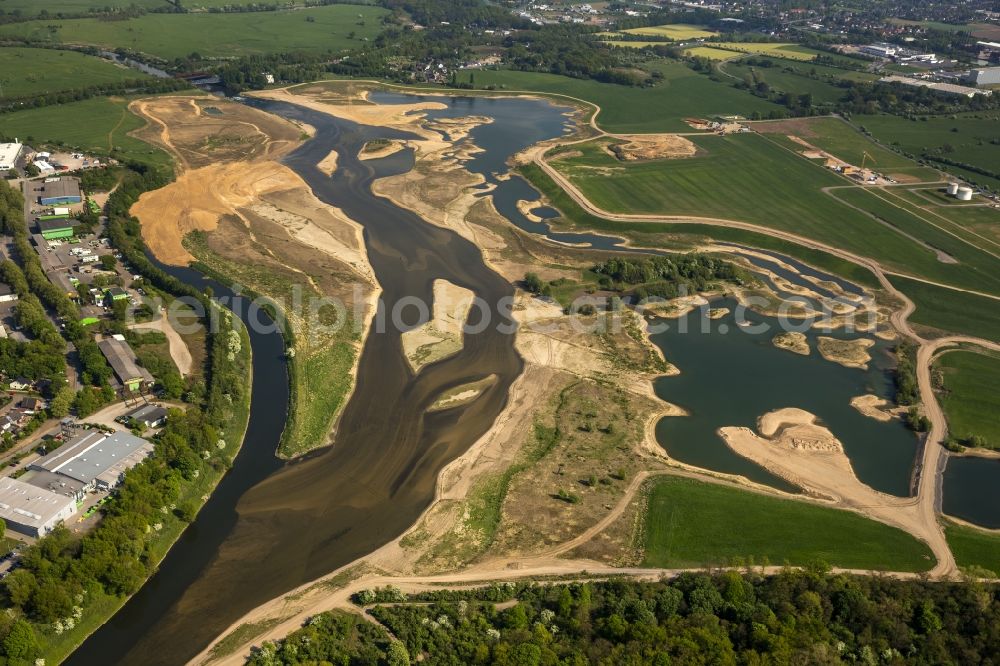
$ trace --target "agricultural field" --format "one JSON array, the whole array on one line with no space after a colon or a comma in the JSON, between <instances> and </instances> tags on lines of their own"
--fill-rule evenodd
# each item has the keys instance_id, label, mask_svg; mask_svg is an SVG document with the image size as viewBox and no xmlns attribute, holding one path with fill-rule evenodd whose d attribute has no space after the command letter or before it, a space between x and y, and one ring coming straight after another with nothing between
<instances>
[{"instance_id":1,"label":"agricultural field","mask_svg":"<svg viewBox=\"0 0 1000 666\"><path fill-rule=\"evenodd\" d=\"M601 109L597 123L604 129L611 132L684 132L692 130L682 119L686 117L719 114L735 114L748 115L754 112L765 114L784 108L694 72L683 63L660 63L657 69L665 76L661 83L651 88L631 87L541 73L500 70L485 70L474 73L477 86L495 86L500 89L546 92L569 96L597 104Z\"/></svg>"},{"instance_id":2,"label":"agricultural field","mask_svg":"<svg viewBox=\"0 0 1000 666\"><path fill-rule=\"evenodd\" d=\"M936 365L941 374L943 385L940 400L948 421L950 434L962 442L975 435L985 438L987 447L1000 449L1000 421L997 417L1000 412L1000 358L965 350L947 352L940 357Z\"/></svg>"},{"instance_id":3,"label":"agricultural field","mask_svg":"<svg viewBox=\"0 0 1000 666\"><path fill-rule=\"evenodd\" d=\"M895 287L907 294L916 304L916 311L909 317L910 322L935 329L942 332L958 333L1000 342L1000 301L975 294L957 291L900 276L891 276L891 281Z\"/></svg>"},{"instance_id":4,"label":"agricultural field","mask_svg":"<svg viewBox=\"0 0 1000 666\"><path fill-rule=\"evenodd\" d=\"M104 48L123 47L165 59L184 57L194 52L210 57L227 57L296 50L323 52L340 50L361 44L363 39L376 37L381 28L381 19L387 12L380 8L356 5L332 5L291 11L234 13L150 14L128 20L106 21L97 19L41 20L0 26L0 37L11 36L25 37L42 42L61 43L82 43Z\"/></svg>"},{"instance_id":5,"label":"agricultural field","mask_svg":"<svg viewBox=\"0 0 1000 666\"><path fill-rule=\"evenodd\" d=\"M849 512L798 501L781 499L730 487L681 478L669 478L655 482L650 493L646 518L644 565L655 567L691 567L746 562L801 565L822 561L834 566L876 570L923 571L933 566L933 558L924 544L902 531Z\"/></svg>"},{"instance_id":6,"label":"agricultural field","mask_svg":"<svg viewBox=\"0 0 1000 666\"><path fill-rule=\"evenodd\" d=\"M998 140L997 126L1000 121L1000 113L992 111L943 116L929 117L925 119L911 120L898 116L882 115L856 115L852 120L881 142L917 156L941 157L949 160L974 166L992 172L993 176L974 172L940 163L939 167L981 185L1000 190L1000 144L992 143Z\"/></svg>"},{"instance_id":7,"label":"agricultural field","mask_svg":"<svg viewBox=\"0 0 1000 666\"><path fill-rule=\"evenodd\" d=\"M690 57L697 57L706 58L713 61L724 61L743 57L743 54L738 53L709 46L696 46L698 47L687 48L683 50L684 54Z\"/></svg>"},{"instance_id":8,"label":"agricultural field","mask_svg":"<svg viewBox=\"0 0 1000 666\"><path fill-rule=\"evenodd\" d=\"M811 94L814 103L834 103L840 101L846 94L844 90L826 81L819 80L798 74L793 71L787 71L776 62L776 67L752 67L737 61L723 65L722 68L725 73L737 78L757 82L763 81L769 85L771 89L794 95Z\"/></svg>"},{"instance_id":9,"label":"agricultural field","mask_svg":"<svg viewBox=\"0 0 1000 666\"><path fill-rule=\"evenodd\" d=\"M1000 533L992 533L951 522L946 520L945 527L945 532L948 543L955 557L957 564L961 567L978 567L986 570L996 575L1000 570Z\"/></svg>"},{"instance_id":10,"label":"agricultural field","mask_svg":"<svg viewBox=\"0 0 1000 666\"><path fill-rule=\"evenodd\" d=\"M755 130L777 140L782 140L790 136L796 137L851 164L861 166L863 154L867 152L869 156L867 165L891 175L906 172L900 170L912 170L921 169L913 161L876 143L846 122L836 117L816 117L783 120L779 121L762 121L752 125ZM806 147L792 141L788 141L783 144L800 151ZM765 71L766 79L770 71Z\"/></svg>"},{"instance_id":11,"label":"agricultural field","mask_svg":"<svg viewBox=\"0 0 1000 666\"><path fill-rule=\"evenodd\" d=\"M96 7L104 8L121 9L133 6L145 9L159 9L167 6L166 0L15 0L0 0L0 12L10 14L17 12L25 16L31 16L46 12L50 16L61 14L78 14L85 13ZM238 4L237 0L231 4Z\"/></svg>"},{"instance_id":12,"label":"agricultural field","mask_svg":"<svg viewBox=\"0 0 1000 666\"><path fill-rule=\"evenodd\" d=\"M703 26L687 24L667 24L669 25L653 26L630 29L623 31L630 34L651 36L669 39L673 41L682 41L715 37L720 34Z\"/></svg>"},{"instance_id":13,"label":"agricultural field","mask_svg":"<svg viewBox=\"0 0 1000 666\"><path fill-rule=\"evenodd\" d=\"M694 158L622 163L604 149L607 139L576 145L576 153L552 163L598 207L615 213L677 215L738 220L803 235L881 261L900 271L971 289L1000 291L999 260L858 187L850 187L845 179L754 133L727 136L688 137L700 151ZM952 254L959 263L944 263L938 260L932 245ZM834 196L823 190L838 186ZM865 211L885 220L882 224Z\"/></svg>"},{"instance_id":14,"label":"agricultural field","mask_svg":"<svg viewBox=\"0 0 1000 666\"><path fill-rule=\"evenodd\" d=\"M714 42L706 45L714 48L748 54L762 55L795 60L810 61L822 52L790 43L765 43L743 42Z\"/></svg>"},{"instance_id":15,"label":"agricultural field","mask_svg":"<svg viewBox=\"0 0 1000 666\"><path fill-rule=\"evenodd\" d=\"M28 143L50 143L102 155L109 155L118 159L131 159L165 167L169 165L170 160L167 154L127 134L145 125L143 121L128 111L128 99L120 97L96 97L91 99L60 105L49 106L37 109L0 114L0 136L17 137Z\"/></svg>"},{"instance_id":16,"label":"agricultural field","mask_svg":"<svg viewBox=\"0 0 1000 666\"><path fill-rule=\"evenodd\" d=\"M4 99L52 93L83 88L89 86L145 78L143 73L99 58L71 51L13 47L0 48L0 70L4 73L0 82L0 102Z\"/></svg>"}]
</instances>

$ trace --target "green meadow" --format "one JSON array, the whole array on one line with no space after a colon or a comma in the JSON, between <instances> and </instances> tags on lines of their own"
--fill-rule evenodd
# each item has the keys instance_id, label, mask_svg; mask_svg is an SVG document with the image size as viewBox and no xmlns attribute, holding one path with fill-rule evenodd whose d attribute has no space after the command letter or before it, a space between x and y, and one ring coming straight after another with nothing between
<instances>
[{"instance_id":1,"label":"green meadow","mask_svg":"<svg viewBox=\"0 0 1000 666\"><path fill-rule=\"evenodd\" d=\"M166 0L0 0L0 12L11 14L18 12L24 16L31 16L46 13L50 16L61 14L77 14L86 13L97 7L103 8L122 9L133 6L145 9L159 9L167 6ZM231 4L239 4L236 0Z\"/></svg>"},{"instance_id":2,"label":"green meadow","mask_svg":"<svg viewBox=\"0 0 1000 666\"><path fill-rule=\"evenodd\" d=\"M957 563L961 567L977 567L991 572L996 576L1000 570L1000 533L990 533L948 521L944 524L946 537Z\"/></svg>"},{"instance_id":3,"label":"green meadow","mask_svg":"<svg viewBox=\"0 0 1000 666\"><path fill-rule=\"evenodd\" d=\"M794 95L811 94L814 103L834 103L840 101L846 94L845 90L837 87L826 81L804 76L793 71L787 71L780 65L784 62L775 60L776 66L770 67L751 66L738 61L726 64L722 66L724 72L740 79L751 79L756 82L762 81L767 83L771 89Z\"/></svg>"},{"instance_id":4,"label":"green meadow","mask_svg":"<svg viewBox=\"0 0 1000 666\"><path fill-rule=\"evenodd\" d=\"M1000 143L994 143L1000 140L1000 111L989 111L943 116L919 117L923 119L911 120L899 116L881 115L855 116L852 121L867 130L880 141L916 156L926 155L971 165L992 172L994 177L941 163L934 164L961 177L991 188L1000 189Z\"/></svg>"},{"instance_id":5,"label":"green meadow","mask_svg":"<svg viewBox=\"0 0 1000 666\"><path fill-rule=\"evenodd\" d=\"M910 322L918 324L948 333L958 333L1000 342L1000 301L975 294L962 292L895 275L890 278L893 285L908 295L915 302L916 310L909 318Z\"/></svg>"},{"instance_id":6,"label":"green meadow","mask_svg":"<svg viewBox=\"0 0 1000 666\"><path fill-rule=\"evenodd\" d=\"M7 98L46 94L83 88L89 86L146 78L143 73L96 57L72 51L14 47L0 48L0 88L0 101Z\"/></svg>"},{"instance_id":7,"label":"green meadow","mask_svg":"<svg viewBox=\"0 0 1000 666\"><path fill-rule=\"evenodd\" d=\"M31 21L0 26L0 36L26 37L40 42L86 44L104 48L123 47L166 59L184 57L194 52L210 57L228 57L296 50L325 52L360 46L365 38L374 38L381 29L381 19L388 12L378 7L354 5L330 5L289 11L233 13L148 14L126 20L107 21L93 18Z\"/></svg>"},{"instance_id":8,"label":"green meadow","mask_svg":"<svg viewBox=\"0 0 1000 666\"><path fill-rule=\"evenodd\" d=\"M783 108L725 84L712 81L706 76L696 73L684 64L672 62L660 64L657 68L664 76L663 81L650 89L602 83L591 80L577 79L550 74L504 70L476 71L475 82L478 87L495 86L502 89L545 92L568 96L594 103L602 109L596 120L602 128L611 132L686 132L692 130L682 118L733 114L748 115L756 111L765 114Z\"/></svg>"},{"instance_id":9,"label":"green meadow","mask_svg":"<svg viewBox=\"0 0 1000 666\"><path fill-rule=\"evenodd\" d=\"M121 160L132 159L164 167L170 165L170 158L166 153L127 134L143 126L144 122L127 110L129 100L121 97L97 97L73 103L49 106L36 109L0 114L0 136L17 137L24 141L35 144L52 143L70 148L114 157Z\"/></svg>"},{"instance_id":10,"label":"green meadow","mask_svg":"<svg viewBox=\"0 0 1000 666\"><path fill-rule=\"evenodd\" d=\"M696 157L623 163L605 151L606 138L574 147L581 154L556 160L552 164L570 179L597 207L617 213L659 214L739 220L801 235L879 260L899 271L975 289L990 289L1000 293L1000 261L858 187L848 187L845 179L756 134L733 135L689 137L701 151ZM938 260L930 244L952 254L960 263L945 264ZM833 197L822 190L840 186Z\"/></svg>"},{"instance_id":11,"label":"green meadow","mask_svg":"<svg viewBox=\"0 0 1000 666\"><path fill-rule=\"evenodd\" d=\"M990 448L1000 448L1000 359L996 357L963 350L944 353L936 363L944 382L939 401L946 414L951 435L963 442L975 434L983 437Z\"/></svg>"},{"instance_id":12,"label":"green meadow","mask_svg":"<svg viewBox=\"0 0 1000 666\"><path fill-rule=\"evenodd\" d=\"M879 570L922 571L931 568L934 560L927 546L903 531L849 512L794 500L787 500L730 487L683 478L665 478L653 483L649 498L645 526L645 566L666 568L724 565L740 562L805 565L821 561L837 567Z\"/></svg>"}]
</instances>

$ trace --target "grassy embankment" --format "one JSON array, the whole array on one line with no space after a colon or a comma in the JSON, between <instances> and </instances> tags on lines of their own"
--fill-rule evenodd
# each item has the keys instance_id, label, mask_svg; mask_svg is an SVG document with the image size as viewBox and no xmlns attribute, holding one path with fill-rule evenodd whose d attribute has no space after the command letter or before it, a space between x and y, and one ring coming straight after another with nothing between
<instances>
[{"instance_id":1,"label":"grassy embankment","mask_svg":"<svg viewBox=\"0 0 1000 666\"><path fill-rule=\"evenodd\" d=\"M365 38L371 39L381 31L381 18L388 12L378 7L359 5L330 5L291 11L230 13L194 13L184 14L152 13L125 20L108 21L95 18L29 21L0 26L0 37L20 37L43 43L61 44L65 43L84 44L110 49L123 47L165 59L184 57L194 52L209 57L227 57L290 51L326 52L361 46Z\"/></svg>"},{"instance_id":2,"label":"grassy embankment","mask_svg":"<svg viewBox=\"0 0 1000 666\"><path fill-rule=\"evenodd\" d=\"M298 274L291 271L284 272L247 262L232 261L211 250L203 233L194 232L185 238L185 245L201 264L199 268L227 283L240 283L248 292L261 295L272 301L277 320L281 322L286 342L294 352L288 364L290 386L289 411L279 450L280 455L292 457L323 445L342 410L353 384L352 370L357 354L357 336L351 321L334 331L319 332L308 312L293 312L286 305L296 302L295 289L301 289L300 302L305 303L310 296L319 294Z\"/></svg>"},{"instance_id":3,"label":"grassy embankment","mask_svg":"<svg viewBox=\"0 0 1000 666\"><path fill-rule=\"evenodd\" d=\"M992 189L1000 189L1000 145L993 142L998 140L997 126L1000 121L1000 112L994 110L938 116L921 116L916 120L890 115L870 115L854 116L853 122L864 128L883 143L894 146L917 157L933 158L937 157L974 166L989 171L994 175L978 173L960 167L934 161L935 165L959 177Z\"/></svg>"},{"instance_id":4,"label":"grassy embankment","mask_svg":"<svg viewBox=\"0 0 1000 666\"><path fill-rule=\"evenodd\" d=\"M1000 571L1000 532L989 532L969 527L948 521L945 525L946 538L958 565L962 567L975 567L991 572L994 578Z\"/></svg>"},{"instance_id":5,"label":"grassy embankment","mask_svg":"<svg viewBox=\"0 0 1000 666\"><path fill-rule=\"evenodd\" d=\"M1000 412L1000 357L964 351L950 351L942 355L936 363L943 376L943 390L940 401L947 418L950 434L964 443L973 435L982 436L990 448L1000 448L1000 421L997 417Z\"/></svg>"},{"instance_id":6,"label":"grassy embankment","mask_svg":"<svg viewBox=\"0 0 1000 666\"><path fill-rule=\"evenodd\" d=\"M13 47L0 48L0 71L4 72L2 84L3 95L0 99L45 94L78 89L89 86L147 78L142 72L112 63L93 56L71 51Z\"/></svg>"},{"instance_id":7,"label":"grassy embankment","mask_svg":"<svg viewBox=\"0 0 1000 666\"><path fill-rule=\"evenodd\" d=\"M948 234L862 188L844 188L846 180L755 133L727 136L690 137L701 152L694 158L622 163L603 149L606 138L573 147L581 153L552 163L597 206L616 213L707 216L742 221L801 235L878 260L889 268L970 289L1000 291L1000 260ZM953 256L959 263L941 263L932 250L893 229L897 229ZM881 224L861 211L870 212L889 224ZM832 197L823 188L840 187Z\"/></svg>"},{"instance_id":8,"label":"grassy embankment","mask_svg":"<svg viewBox=\"0 0 1000 666\"><path fill-rule=\"evenodd\" d=\"M727 84L713 81L706 76L693 71L685 63L661 63L655 68L664 75L663 81L650 89L610 84L543 73L487 70L475 72L476 86L483 87L493 85L500 89L533 91L563 95L589 101L601 107L598 125L609 132L623 133L636 132L687 132L692 131L682 118L726 114L748 115L756 111L764 114L784 108L741 91Z\"/></svg>"},{"instance_id":9,"label":"grassy embankment","mask_svg":"<svg viewBox=\"0 0 1000 666\"><path fill-rule=\"evenodd\" d=\"M108 155L120 160L134 160L165 169L170 168L171 159L165 152L129 135L131 131L141 128L146 123L128 111L127 107L130 100L122 97L98 97L77 102L9 113L0 114L0 135L19 138L23 141L36 144L47 143L101 155Z\"/></svg>"},{"instance_id":10,"label":"grassy embankment","mask_svg":"<svg viewBox=\"0 0 1000 666\"><path fill-rule=\"evenodd\" d=\"M720 485L679 478L667 478L652 482L646 518L646 565L656 567L696 567L748 562L777 564L804 565L819 561L838 567L894 571L925 571L933 565L934 560L927 546L903 531L849 512L798 501L781 499Z\"/></svg>"}]
</instances>

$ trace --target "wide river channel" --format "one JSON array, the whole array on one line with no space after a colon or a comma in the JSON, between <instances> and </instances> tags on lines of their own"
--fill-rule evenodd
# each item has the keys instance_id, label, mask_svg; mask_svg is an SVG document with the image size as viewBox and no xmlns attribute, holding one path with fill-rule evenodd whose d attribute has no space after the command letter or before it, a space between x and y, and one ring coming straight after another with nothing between
<instances>
[{"instance_id":1,"label":"wide river channel","mask_svg":"<svg viewBox=\"0 0 1000 666\"><path fill-rule=\"evenodd\" d=\"M360 125L287 103L253 102L264 110L314 126L318 132L285 160L324 202L337 206L363 226L368 255L382 290L381 315L407 297L430 303L433 281L441 278L471 290L487 305L493 324L466 336L463 351L413 374L402 353L399 330L390 325L371 332L362 351L356 387L346 407L333 445L287 464L274 456L284 423L288 392L282 340L277 333L251 329L254 377L251 418L246 440L228 475L143 589L70 657L67 664L181 664L193 657L224 629L252 608L375 550L405 531L431 502L438 472L486 432L505 405L508 388L523 368L511 336L496 327L509 321L497 302L513 293L513 287L485 265L479 249L453 232L434 226L370 192L373 179L409 171L414 159L409 150L373 162L356 159L365 142L378 138L416 138L404 132ZM888 393L882 346L873 349L875 360L870 371L853 370L772 348L761 336L719 333L720 319L704 334L684 336L668 332L653 337L683 374L657 382L657 394L692 410L692 416L666 420L656 429L662 443L679 459L786 487L763 470L732 455L713 432L721 425L752 425L757 416L776 407L798 406L818 414L841 438L862 480L886 492L906 494L917 440L896 425L879 424L854 413L845 401L862 392ZM474 127L469 136L480 149L465 166L496 185L493 195L497 209L518 227L560 241L613 250L622 240L595 234L562 233L528 219L517 210L516 200L535 200L539 196L522 178L499 179L510 156L535 143L558 136L567 130L567 109L525 98L427 97L446 102L448 108L426 112L429 118L488 116L494 122ZM494 374L498 380L467 406L428 414L426 409L442 391ZM212 286L217 296L232 296L229 290L192 270L163 267L196 287ZM339 154L336 172L329 178L315 166L334 149ZM377 104L413 102L415 97L379 92L371 96ZM483 313L473 308L469 324L476 324ZM245 307L233 308L246 321Z\"/></svg>"}]
</instances>

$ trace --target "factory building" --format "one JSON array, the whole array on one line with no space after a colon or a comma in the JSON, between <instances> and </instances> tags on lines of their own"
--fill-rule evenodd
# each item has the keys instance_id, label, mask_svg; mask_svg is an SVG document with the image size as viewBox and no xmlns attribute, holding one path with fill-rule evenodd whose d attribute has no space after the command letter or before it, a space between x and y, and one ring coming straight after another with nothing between
<instances>
[{"instance_id":1,"label":"factory building","mask_svg":"<svg viewBox=\"0 0 1000 666\"><path fill-rule=\"evenodd\" d=\"M111 366L117 379L123 387L132 392L139 390L145 384L152 384L154 380L149 371L138 365L137 356L122 336L113 336L102 340L97 345L106 358Z\"/></svg>"},{"instance_id":2,"label":"factory building","mask_svg":"<svg viewBox=\"0 0 1000 666\"><path fill-rule=\"evenodd\" d=\"M981 68L970 70L968 81L972 84L978 86L984 86L1000 84L1000 67L990 67L988 68Z\"/></svg>"},{"instance_id":3,"label":"factory building","mask_svg":"<svg viewBox=\"0 0 1000 666\"><path fill-rule=\"evenodd\" d=\"M72 238L75 234L75 229L79 226L79 222L75 220L60 216L46 216L38 219L36 224L41 235L46 241L59 239Z\"/></svg>"},{"instance_id":4,"label":"factory building","mask_svg":"<svg viewBox=\"0 0 1000 666\"><path fill-rule=\"evenodd\" d=\"M82 202L82 196L78 180L74 178L65 177L67 178L58 178L48 179L43 183L39 197L39 203L44 206L56 206L68 204L77 204Z\"/></svg>"},{"instance_id":5,"label":"factory building","mask_svg":"<svg viewBox=\"0 0 1000 666\"><path fill-rule=\"evenodd\" d=\"M24 146L19 142L15 140L15 142L9 143L0 143L0 171L8 171L15 168L19 157Z\"/></svg>"},{"instance_id":6,"label":"factory building","mask_svg":"<svg viewBox=\"0 0 1000 666\"><path fill-rule=\"evenodd\" d=\"M76 511L76 498L56 493L44 488L40 488L17 479L2 477L0 481L0 516L5 522L7 527L19 533L33 537L40 537L50 532L56 525L72 516Z\"/></svg>"},{"instance_id":7,"label":"factory building","mask_svg":"<svg viewBox=\"0 0 1000 666\"><path fill-rule=\"evenodd\" d=\"M45 472L66 477L82 484L81 490L110 490L119 484L127 471L136 466L153 452L153 443L125 432L107 433L94 429L72 439L55 451L29 464L29 470Z\"/></svg>"}]
</instances>

